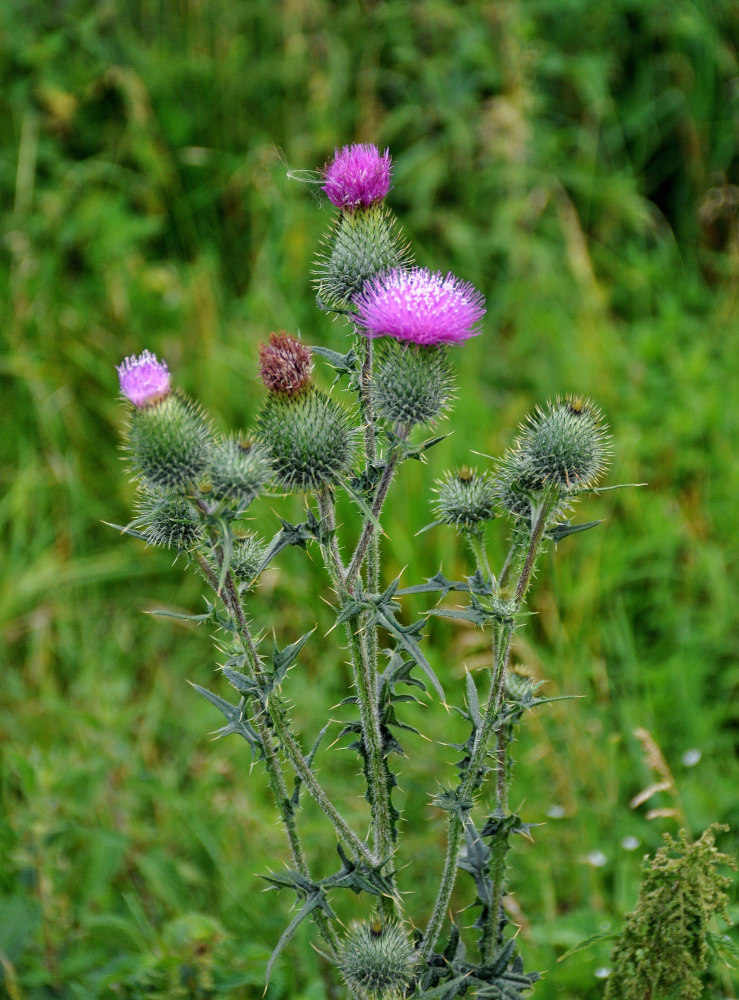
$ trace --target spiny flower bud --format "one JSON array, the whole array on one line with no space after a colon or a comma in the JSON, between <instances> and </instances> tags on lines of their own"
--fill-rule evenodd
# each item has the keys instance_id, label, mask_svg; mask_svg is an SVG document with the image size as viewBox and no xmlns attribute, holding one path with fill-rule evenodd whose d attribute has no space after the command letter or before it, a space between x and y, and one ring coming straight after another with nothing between
<instances>
[{"instance_id":1,"label":"spiny flower bud","mask_svg":"<svg viewBox=\"0 0 739 1000\"><path fill-rule=\"evenodd\" d=\"M404 927L397 923L380 924L363 922L353 926L342 945L338 961L339 967L348 985L376 1000L389 1000L403 995L416 966L417 958L408 934Z\"/></svg>"},{"instance_id":2,"label":"spiny flower bud","mask_svg":"<svg viewBox=\"0 0 739 1000\"><path fill-rule=\"evenodd\" d=\"M117 367L121 392L138 408L153 404L170 394L170 375L166 362L160 362L149 350L145 350L138 356L129 356Z\"/></svg>"},{"instance_id":3,"label":"spiny flower bud","mask_svg":"<svg viewBox=\"0 0 739 1000\"><path fill-rule=\"evenodd\" d=\"M475 325L486 312L483 296L470 283L462 281L452 274L433 273L423 267L409 270L397 269L380 275L368 282L354 300L357 310L357 320L369 337L388 336L398 339L426 345L457 342L476 335L480 332Z\"/></svg>"},{"instance_id":4,"label":"spiny flower bud","mask_svg":"<svg viewBox=\"0 0 739 1000\"><path fill-rule=\"evenodd\" d=\"M514 449L509 451L499 462L492 481L496 504L501 511L518 521L531 522L532 505L535 501L535 492L532 488L521 454Z\"/></svg>"},{"instance_id":5,"label":"spiny flower bud","mask_svg":"<svg viewBox=\"0 0 739 1000\"><path fill-rule=\"evenodd\" d=\"M190 504L183 498L165 494L160 491L142 489L138 500L139 520L144 519L142 530L149 544L185 550L191 549L199 543L202 537L202 529L198 519Z\"/></svg>"},{"instance_id":6,"label":"spiny flower bud","mask_svg":"<svg viewBox=\"0 0 739 1000\"><path fill-rule=\"evenodd\" d=\"M260 345L259 355L260 375L267 389L271 392L280 392L288 394L298 393L309 383L313 365L310 350L296 338L283 331L279 333L271 332L269 343Z\"/></svg>"},{"instance_id":7,"label":"spiny flower bud","mask_svg":"<svg viewBox=\"0 0 739 1000\"><path fill-rule=\"evenodd\" d=\"M211 485L211 494L216 500L231 499L244 501L248 504L262 489L271 477L272 469L267 451L261 443L245 440L237 436L231 436L220 441L213 447L208 475Z\"/></svg>"},{"instance_id":8,"label":"spiny flower bud","mask_svg":"<svg viewBox=\"0 0 739 1000\"><path fill-rule=\"evenodd\" d=\"M495 517L496 494L494 484L490 476L467 468L463 468L456 472L448 472L444 479L438 481L436 489L437 497L434 507L436 518L443 523L450 524L462 530L476 530L484 523L491 520Z\"/></svg>"},{"instance_id":9,"label":"spiny flower bud","mask_svg":"<svg viewBox=\"0 0 739 1000\"><path fill-rule=\"evenodd\" d=\"M453 377L446 350L443 346L424 347L386 339L379 342L371 384L371 395L377 414L390 421L399 423L409 429L416 425L430 422L439 416L447 406L453 387Z\"/></svg>"},{"instance_id":10,"label":"spiny flower bud","mask_svg":"<svg viewBox=\"0 0 739 1000\"><path fill-rule=\"evenodd\" d=\"M128 430L128 446L132 459L133 471L144 479L148 486L166 491L182 492L191 487L200 477L208 466L211 440L211 428L199 407L174 391L151 405L134 410Z\"/></svg>"},{"instance_id":11,"label":"spiny flower bud","mask_svg":"<svg viewBox=\"0 0 739 1000\"><path fill-rule=\"evenodd\" d=\"M260 538L256 534L250 533L234 540L230 564L230 568L239 584L251 585L264 557L265 547Z\"/></svg>"},{"instance_id":12,"label":"spiny flower bud","mask_svg":"<svg viewBox=\"0 0 739 1000\"><path fill-rule=\"evenodd\" d=\"M337 218L325 242L326 248L316 259L314 285L320 298L329 305L347 306L368 281L388 269L407 267L412 261L408 246L403 240L394 216L380 203L367 208L359 208L352 212L342 212Z\"/></svg>"},{"instance_id":13,"label":"spiny flower bud","mask_svg":"<svg viewBox=\"0 0 739 1000\"><path fill-rule=\"evenodd\" d=\"M594 485L606 467L610 451L608 431L601 425L602 415L591 401L578 397L567 397L548 404L546 410L539 408L527 418L516 446L524 472L525 485L539 490L554 486L559 492L569 494Z\"/></svg>"},{"instance_id":14,"label":"spiny flower bud","mask_svg":"<svg viewBox=\"0 0 739 1000\"><path fill-rule=\"evenodd\" d=\"M354 144L335 149L334 158L324 168L324 191L331 202L338 208L351 210L359 206L367 207L385 198L390 190L392 166L388 148L381 154L378 148L371 144Z\"/></svg>"},{"instance_id":15,"label":"spiny flower bud","mask_svg":"<svg viewBox=\"0 0 739 1000\"><path fill-rule=\"evenodd\" d=\"M271 394L257 420L260 438L266 447L279 485L288 491L312 491L338 483L350 471L355 449L355 431L344 408L314 388L309 388L298 396Z\"/></svg>"}]
</instances>

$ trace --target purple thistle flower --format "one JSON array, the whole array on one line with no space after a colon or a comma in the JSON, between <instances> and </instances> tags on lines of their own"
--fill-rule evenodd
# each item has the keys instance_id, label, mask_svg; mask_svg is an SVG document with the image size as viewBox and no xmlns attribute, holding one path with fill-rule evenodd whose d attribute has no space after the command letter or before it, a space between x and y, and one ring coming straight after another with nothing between
<instances>
[{"instance_id":1,"label":"purple thistle flower","mask_svg":"<svg viewBox=\"0 0 739 1000\"><path fill-rule=\"evenodd\" d=\"M334 159L324 167L324 191L331 202L340 209L353 209L360 205L367 207L385 198L390 188L391 172L391 160L388 148L381 154L377 147L371 144L355 144L335 150Z\"/></svg>"},{"instance_id":2,"label":"purple thistle flower","mask_svg":"<svg viewBox=\"0 0 739 1000\"><path fill-rule=\"evenodd\" d=\"M121 391L137 408L141 408L170 394L170 375L166 362L161 362L149 350L145 350L138 356L129 356L117 367Z\"/></svg>"},{"instance_id":3,"label":"purple thistle flower","mask_svg":"<svg viewBox=\"0 0 739 1000\"><path fill-rule=\"evenodd\" d=\"M433 273L423 268L396 269L376 277L367 283L354 300L358 310L357 319L369 337L388 336L422 345L459 342L480 333L473 325L486 313L484 296L470 283L462 281L452 274Z\"/></svg>"}]
</instances>

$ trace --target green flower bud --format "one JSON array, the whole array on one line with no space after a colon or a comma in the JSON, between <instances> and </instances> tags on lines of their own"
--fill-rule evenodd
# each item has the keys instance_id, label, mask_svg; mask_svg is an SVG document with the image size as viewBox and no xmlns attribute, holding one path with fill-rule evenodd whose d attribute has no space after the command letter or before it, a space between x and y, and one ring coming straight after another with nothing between
<instances>
[{"instance_id":1,"label":"green flower bud","mask_svg":"<svg viewBox=\"0 0 739 1000\"><path fill-rule=\"evenodd\" d=\"M261 491L272 475L272 469L268 454L263 445L232 436L219 441L213 448L208 472L212 496L218 500L225 499L241 500L248 504Z\"/></svg>"},{"instance_id":2,"label":"green flower bud","mask_svg":"<svg viewBox=\"0 0 739 1000\"><path fill-rule=\"evenodd\" d=\"M378 415L390 421L400 423L409 429L416 425L430 422L437 418L447 407L453 389L453 378L446 347L438 345L424 346L398 341L387 337L376 340L376 357L371 388L372 399Z\"/></svg>"},{"instance_id":3,"label":"green flower bud","mask_svg":"<svg viewBox=\"0 0 739 1000\"><path fill-rule=\"evenodd\" d=\"M248 585L252 584L264 557L265 547L262 541L256 534L250 533L234 540L231 557L230 568L239 584Z\"/></svg>"},{"instance_id":4,"label":"green flower bud","mask_svg":"<svg viewBox=\"0 0 739 1000\"><path fill-rule=\"evenodd\" d=\"M354 211L339 213L326 240L326 249L316 260L314 285L321 299L331 306L346 306L361 289L366 281L381 272L395 268L408 266L412 260L408 244L403 242L395 217L380 201L367 207L358 206Z\"/></svg>"},{"instance_id":5,"label":"green flower bud","mask_svg":"<svg viewBox=\"0 0 739 1000\"><path fill-rule=\"evenodd\" d=\"M546 411L539 408L527 418L516 446L524 472L525 485L539 491L553 487L565 495L594 485L606 467L610 451L608 430L601 426L602 414L589 400L578 397L568 397L548 404Z\"/></svg>"},{"instance_id":6,"label":"green flower bud","mask_svg":"<svg viewBox=\"0 0 739 1000\"><path fill-rule=\"evenodd\" d=\"M397 923L380 924L367 922L354 925L345 939L341 948L338 964L347 984L376 1000L389 1000L403 995L418 960L406 929Z\"/></svg>"},{"instance_id":7,"label":"green flower bud","mask_svg":"<svg viewBox=\"0 0 739 1000\"><path fill-rule=\"evenodd\" d=\"M204 472L208 464L211 439L211 428L199 407L174 391L152 404L133 411L128 431L128 449L131 455L133 471L143 479L148 487L165 491L184 492L194 484Z\"/></svg>"},{"instance_id":8,"label":"green flower bud","mask_svg":"<svg viewBox=\"0 0 739 1000\"><path fill-rule=\"evenodd\" d=\"M519 451L511 450L499 462L492 480L493 488L497 507L504 513L519 521L531 522L532 506L535 502L535 490L532 486L531 478L528 474L523 457Z\"/></svg>"},{"instance_id":9,"label":"green flower bud","mask_svg":"<svg viewBox=\"0 0 739 1000\"><path fill-rule=\"evenodd\" d=\"M345 409L340 405L310 385L301 394L294 396L277 393L270 395L257 421L260 438L266 447L279 485L288 491L312 491L338 483L351 469L355 448L355 430Z\"/></svg>"},{"instance_id":10,"label":"green flower bud","mask_svg":"<svg viewBox=\"0 0 739 1000\"><path fill-rule=\"evenodd\" d=\"M456 472L448 472L444 479L438 481L435 491L438 495L434 505L434 510L437 520L464 530L478 530L483 523L491 520L495 517L496 493L493 481L487 473L478 474L476 470L463 468Z\"/></svg>"},{"instance_id":11,"label":"green flower bud","mask_svg":"<svg viewBox=\"0 0 739 1000\"><path fill-rule=\"evenodd\" d=\"M138 504L139 516L138 520L142 525L142 531L149 544L185 550L195 547L202 538L201 524L188 501L180 497L143 489L140 494Z\"/></svg>"}]
</instances>

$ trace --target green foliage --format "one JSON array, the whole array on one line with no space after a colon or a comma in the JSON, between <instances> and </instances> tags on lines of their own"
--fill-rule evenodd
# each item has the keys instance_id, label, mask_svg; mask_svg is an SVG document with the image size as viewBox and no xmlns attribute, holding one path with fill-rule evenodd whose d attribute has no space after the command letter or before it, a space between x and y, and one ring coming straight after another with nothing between
<instances>
[{"instance_id":1,"label":"green foliage","mask_svg":"<svg viewBox=\"0 0 739 1000\"><path fill-rule=\"evenodd\" d=\"M718 852L715 846L715 834L727 828L715 824L706 830L698 841L691 843L685 830L681 830L678 839L665 835L665 844L643 865L644 877L636 909L629 915L612 955L614 966L609 977L605 997L609 1000L666 1000L669 996L685 1000L697 1000L703 992L700 977L706 966L710 928L714 915L723 915L728 921L727 906L731 879L717 871L717 867L728 865L736 870L736 863L726 855Z\"/></svg>"}]
</instances>

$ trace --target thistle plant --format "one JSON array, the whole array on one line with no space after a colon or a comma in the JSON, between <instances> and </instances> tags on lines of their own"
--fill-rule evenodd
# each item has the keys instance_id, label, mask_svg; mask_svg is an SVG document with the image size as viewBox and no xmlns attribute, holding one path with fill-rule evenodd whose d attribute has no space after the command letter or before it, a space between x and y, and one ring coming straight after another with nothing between
<instances>
[{"instance_id":1,"label":"thistle plant","mask_svg":"<svg viewBox=\"0 0 739 1000\"><path fill-rule=\"evenodd\" d=\"M366 145L339 149L322 174L323 189L336 210L313 274L320 308L334 312L346 326L332 348L310 347L297 334L273 332L259 352L264 399L252 429L220 438L198 406L173 388L168 367L147 350L119 366L121 392L131 405L125 448L139 489L138 514L124 530L147 543L178 551L210 590L205 614L191 616L215 628L224 683L233 695L194 686L226 720L218 735L241 736L266 773L291 854L288 870L264 876L271 886L296 894L298 906L267 964L266 979L301 923L308 920L351 997L366 1000L471 996L515 1000L532 988L539 974L525 969L503 905L512 836L530 832L528 823L509 809L514 734L528 711L547 702L534 682L511 668L511 643L526 617L526 602L542 551L598 523L572 524L571 509L582 495L596 492L610 454L608 433L598 407L580 395L549 402L526 418L508 453L488 466L445 471L429 494L433 530L450 525L469 546L470 573L458 581L439 573L409 587L383 576L381 536L384 504L404 461L425 458L441 439L432 428L450 408L454 385L453 354L480 332L486 304L480 292L459 277L413 266L400 226L385 202L393 173L389 153ZM335 609L338 660L348 649L352 683L342 705L344 729L329 747L325 719L316 720L311 731L297 732L290 708L290 669L318 637L313 629L280 648L265 640L269 625L250 604L261 575L290 546L317 549L324 572L324 597ZM453 744L457 781L434 791L433 804L445 814L445 847L438 859L435 903L425 914L398 886L398 869L413 862L404 852L394 797L396 755L413 752L413 728L402 716L417 692L455 705L467 732L463 743ZM483 630L489 642L489 667L474 676L467 672L463 692L452 691L449 676L438 677L431 663L449 660L424 649L429 614L468 622ZM370 816L368 836L346 819L345 803L357 789L337 799L327 791L317 768L339 744L358 753ZM268 542L247 531L247 512L254 501L272 491L300 493L306 517L299 525L282 520ZM323 812L337 871L322 879L313 874L300 820L300 801L310 795ZM477 917L471 929L448 915L457 878L467 878L467 898ZM507 558L494 573L487 551L486 528L494 520L509 541ZM334 899L347 889L358 895L361 919L347 928L335 916ZM433 603L418 621L407 621L402 599L409 594L426 594ZM340 525L335 511L338 496L356 508L358 525ZM313 380L318 362L333 376L334 389L327 393ZM437 603L453 592L461 607Z\"/></svg>"}]
</instances>

